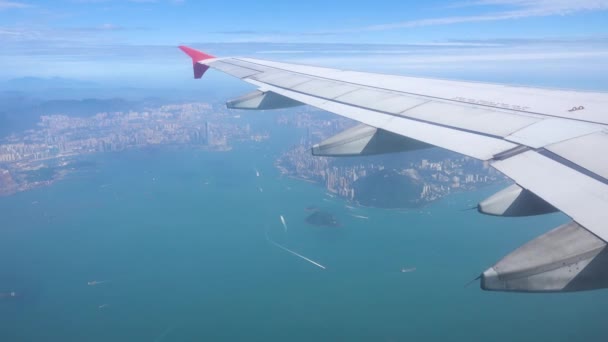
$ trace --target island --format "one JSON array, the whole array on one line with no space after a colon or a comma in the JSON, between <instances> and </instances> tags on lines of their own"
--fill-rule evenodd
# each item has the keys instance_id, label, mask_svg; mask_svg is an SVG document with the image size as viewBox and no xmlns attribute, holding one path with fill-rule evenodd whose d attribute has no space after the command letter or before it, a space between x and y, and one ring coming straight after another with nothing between
<instances>
[{"instance_id":1,"label":"island","mask_svg":"<svg viewBox=\"0 0 608 342\"><path fill-rule=\"evenodd\" d=\"M316 210L310 215L306 219L307 223L315 226L328 227L339 227L341 226L339 222L331 213L324 211L320 210Z\"/></svg>"}]
</instances>

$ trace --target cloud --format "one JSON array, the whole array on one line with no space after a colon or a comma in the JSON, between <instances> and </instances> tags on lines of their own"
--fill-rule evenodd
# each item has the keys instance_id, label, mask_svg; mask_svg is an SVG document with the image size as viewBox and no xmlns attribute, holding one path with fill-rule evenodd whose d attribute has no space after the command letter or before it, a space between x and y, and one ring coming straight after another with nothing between
<instances>
[{"instance_id":1,"label":"cloud","mask_svg":"<svg viewBox=\"0 0 608 342\"><path fill-rule=\"evenodd\" d=\"M94 26L75 27L67 28L40 28L32 27L0 26L0 44L16 43L23 44L38 44L46 42L64 42L67 44L70 42L74 43L91 42L92 38L92 34L95 34L94 39L103 44L108 43L102 38L107 34L120 31L140 31L149 30L149 28L143 27L126 27L110 23L105 23L100 25ZM3 46L4 52L10 48L10 46Z\"/></svg>"},{"instance_id":2,"label":"cloud","mask_svg":"<svg viewBox=\"0 0 608 342\"><path fill-rule=\"evenodd\" d=\"M217 31L209 32L213 34L232 35L250 35L269 34L279 34L282 32L278 31L271 31L251 30L226 30L222 31Z\"/></svg>"},{"instance_id":3,"label":"cloud","mask_svg":"<svg viewBox=\"0 0 608 342\"><path fill-rule=\"evenodd\" d=\"M599 11L608 11L608 0L473 0L471 1L457 2L450 5L441 7L442 10L466 7L475 7L475 15L466 15L446 16L431 18L424 18L405 21L349 28L308 31L286 30L256 30L245 27L241 29L206 32L224 36L232 42L273 42L306 41L316 40L318 43L318 38L338 39L352 36L358 33L370 33L422 27L485 22L513 20L536 17L563 16L586 12Z\"/></svg>"},{"instance_id":4,"label":"cloud","mask_svg":"<svg viewBox=\"0 0 608 342\"><path fill-rule=\"evenodd\" d=\"M127 30L128 28L118 25L110 23L105 23L97 26L77 27L66 29L65 30L65 31L76 32L99 32L120 31ZM60 32L61 31L57 30L56 29L55 34L59 34Z\"/></svg>"},{"instance_id":5,"label":"cloud","mask_svg":"<svg viewBox=\"0 0 608 342\"><path fill-rule=\"evenodd\" d=\"M0 10L13 9L20 9L32 7L33 6L25 3L12 1L8 1L0 0Z\"/></svg>"},{"instance_id":6,"label":"cloud","mask_svg":"<svg viewBox=\"0 0 608 342\"><path fill-rule=\"evenodd\" d=\"M538 51L525 51L509 53L486 53L480 52L476 53L440 55L430 54L396 55L385 54L382 56L367 56L360 54L355 56L317 57L307 57L297 60L305 64L328 65L340 65L347 61L365 64L362 60L370 64L380 63L386 65L390 63L410 67L414 65L427 67L431 66L444 65L458 67L475 62L499 63L510 62L530 62L537 61L541 62L554 61L577 61L593 59L605 59L608 55L608 50L569 52L549 51L548 52ZM379 50L375 53L381 53Z\"/></svg>"},{"instance_id":7,"label":"cloud","mask_svg":"<svg viewBox=\"0 0 608 342\"><path fill-rule=\"evenodd\" d=\"M100 25L87 27L77 27L66 29L73 32L83 31L81 32L101 32L124 31L133 31L148 30L148 28L142 27L127 27L110 23L105 23Z\"/></svg>"},{"instance_id":8,"label":"cloud","mask_svg":"<svg viewBox=\"0 0 608 342\"><path fill-rule=\"evenodd\" d=\"M608 71L608 45L605 40L594 41L590 38L584 41L573 40L503 41L472 41L461 44L358 44L268 43L209 43L183 42L219 56L243 56L352 70L448 78L466 79L493 82L522 83L572 88L599 89L608 90L608 81L603 77ZM0 79L25 76L35 73L39 76L60 76L96 80L119 80L127 82L137 79L149 81L151 77L161 84L166 84L167 80L179 80L192 74L186 56L173 45L137 45L118 42L91 40L89 35L83 34L80 40L47 40L44 31L36 41L3 43L3 52L0 56L0 65L6 66L0 70Z\"/></svg>"},{"instance_id":9,"label":"cloud","mask_svg":"<svg viewBox=\"0 0 608 342\"><path fill-rule=\"evenodd\" d=\"M608 0L479 0L468 2L458 3L451 7L473 6L478 7L498 7L501 9L477 15L455 16L421 19L393 23L374 25L349 30L335 31L339 33L394 30L408 28L479 22L510 20L534 17L541 17L562 15L571 15L579 12L608 10Z\"/></svg>"},{"instance_id":10,"label":"cloud","mask_svg":"<svg viewBox=\"0 0 608 342\"><path fill-rule=\"evenodd\" d=\"M568 0L472 0L474 1L458 2L445 7L448 8L458 8L480 6L492 6L497 7L501 6L507 8L533 8L542 9L546 11L568 11L591 10L601 9L606 7L606 1L602 0L580 0L576 1Z\"/></svg>"},{"instance_id":11,"label":"cloud","mask_svg":"<svg viewBox=\"0 0 608 342\"><path fill-rule=\"evenodd\" d=\"M168 0L164 1L158 0L126 0L126 2L140 4L155 4L164 2L172 4L177 5L185 3L185 0ZM121 1L113 0L72 0L70 1L74 3L87 4L110 3L118 3Z\"/></svg>"},{"instance_id":12,"label":"cloud","mask_svg":"<svg viewBox=\"0 0 608 342\"><path fill-rule=\"evenodd\" d=\"M44 37L44 33L45 32L33 29L28 29L12 27L0 27L0 43L29 41L32 40L41 39Z\"/></svg>"}]
</instances>

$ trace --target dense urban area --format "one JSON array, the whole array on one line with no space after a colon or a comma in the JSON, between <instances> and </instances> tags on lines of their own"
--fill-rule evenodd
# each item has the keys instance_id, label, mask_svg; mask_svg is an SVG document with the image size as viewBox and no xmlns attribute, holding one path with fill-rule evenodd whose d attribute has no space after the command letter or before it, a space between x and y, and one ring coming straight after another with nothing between
<instances>
[{"instance_id":1,"label":"dense urban area","mask_svg":"<svg viewBox=\"0 0 608 342\"><path fill-rule=\"evenodd\" d=\"M144 111L100 113L90 117L72 117L64 115L54 115L42 116L37 128L9 136L0 145L0 194L10 194L53 183L62 178L70 171L78 156L94 153L164 145L188 145L198 148L219 151L230 150L229 140L262 141L269 137L268 132L253 132L248 124L239 124L238 115L205 103L188 103L190 104L168 105ZM49 170L53 172L42 172L47 177L40 177L40 170Z\"/></svg>"},{"instance_id":2,"label":"dense urban area","mask_svg":"<svg viewBox=\"0 0 608 342\"><path fill-rule=\"evenodd\" d=\"M223 105L213 105L205 103L189 103L162 106L142 111L116 112L104 112L88 117L75 117L63 115L42 115L37 127L5 138L0 145L0 194L7 195L50 184L63 178L78 167L78 156L89 154L116 151L153 146L176 145L215 151L229 151L232 143L238 141L260 142L270 138L270 131L255 130L242 120L237 112L227 110ZM299 143L286 149L276 160L275 165L283 175L321 184L330 192L355 202L361 202L357 188L358 181L374 174L390 172L417 185L411 189L415 203L424 203L438 199L456 190L472 190L480 185L505 180L486 164L463 156L452 154L439 160L423 159L410 160L403 158L403 163L392 163L389 169L381 159L351 158L345 163L334 158L316 157L311 155L309 146L353 125L352 121L309 109L303 109L277 116L276 123L279 127L300 128L303 133Z\"/></svg>"},{"instance_id":3,"label":"dense urban area","mask_svg":"<svg viewBox=\"0 0 608 342\"><path fill-rule=\"evenodd\" d=\"M292 147L277 160L276 165L284 175L304 180L323 184L329 192L355 202L362 202L357 192L357 182L371 175L382 173L383 177L378 177L375 182L392 182L397 178L405 179L418 186L407 188L418 192L410 195L410 204L422 204L439 199L454 191L473 190L482 185L505 181L505 177L489 166L488 162L483 162L464 156L453 153L446 153L447 157L436 158L436 160L417 158L400 158L395 155L387 155L385 159L361 157L357 158L332 158L313 156L309 150L312 144L339 132L353 125L352 121L335 117L330 119L320 119L310 114L303 113L290 117L286 116L279 119L281 124L307 128L308 134L300 140L300 144ZM385 164L388 157L393 159L389 169ZM347 159L348 162L336 163L337 159Z\"/></svg>"}]
</instances>

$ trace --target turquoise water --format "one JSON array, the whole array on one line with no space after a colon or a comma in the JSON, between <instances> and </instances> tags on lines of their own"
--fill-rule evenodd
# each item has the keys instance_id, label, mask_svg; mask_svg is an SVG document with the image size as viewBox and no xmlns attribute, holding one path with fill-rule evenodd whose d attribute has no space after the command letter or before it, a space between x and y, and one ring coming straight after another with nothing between
<instances>
[{"instance_id":1,"label":"turquoise water","mask_svg":"<svg viewBox=\"0 0 608 342\"><path fill-rule=\"evenodd\" d=\"M603 341L608 291L562 294L535 295L481 292L476 284L465 288L465 284L512 249L566 220L562 215L521 219L503 219L483 216L464 210L498 189L494 187L471 193L457 194L418 210L398 211L364 208L349 210L343 201L327 197L321 186L279 177L272 164L277 153L295 139L288 132L262 144L237 146L233 151L219 153L188 149L173 149L134 151L90 157L96 165L50 187L0 199L0 292L18 291L21 297L0 299L0 341L450 341ZM341 228L312 227L304 222L310 204L329 210L343 223ZM273 246L265 240L265 230L275 240L327 266L324 271ZM278 216L284 215L289 229L285 233ZM416 272L400 273L401 267L416 267ZM95 286L86 286L92 280L109 281ZM351 213L368 216L368 220L352 217Z\"/></svg>"}]
</instances>

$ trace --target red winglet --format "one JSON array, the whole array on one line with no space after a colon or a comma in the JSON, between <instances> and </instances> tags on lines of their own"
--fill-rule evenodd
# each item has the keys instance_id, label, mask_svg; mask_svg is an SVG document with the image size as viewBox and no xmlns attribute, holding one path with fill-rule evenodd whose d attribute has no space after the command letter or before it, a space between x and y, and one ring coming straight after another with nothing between
<instances>
[{"instance_id":1,"label":"red winglet","mask_svg":"<svg viewBox=\"0 0 608 342\"><path fill-rule=\"evenodd\" d=\"M210 68L206 65L197 62L203 61L207 59L216 58L213 56L199 51L186 46L179 46L180 49L188 55L192 59L194 72L194 78L201 78L205 72Z\"/></svg>"}]
</instances>

